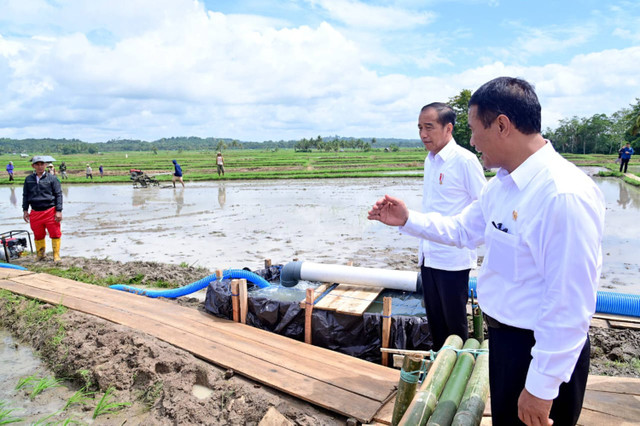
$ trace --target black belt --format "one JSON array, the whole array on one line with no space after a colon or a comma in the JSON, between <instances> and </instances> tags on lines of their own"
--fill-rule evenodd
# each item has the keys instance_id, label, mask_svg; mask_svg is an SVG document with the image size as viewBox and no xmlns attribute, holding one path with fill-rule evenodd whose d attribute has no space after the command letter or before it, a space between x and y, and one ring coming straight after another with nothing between
<instances>
[{"instance_id":1,"label":"black belt","mask_svg":"<svg viewBox=\"0 0 640 426\"><path fill-rule=\"evenodd\" d=\"M494 318L491 317L485 313L483 313L484 317L484 320L488 327L494 328L497 329L507 329L515 331L531 332L531 330L519 328L502 323Z\"/></svg>"}]
</instances>

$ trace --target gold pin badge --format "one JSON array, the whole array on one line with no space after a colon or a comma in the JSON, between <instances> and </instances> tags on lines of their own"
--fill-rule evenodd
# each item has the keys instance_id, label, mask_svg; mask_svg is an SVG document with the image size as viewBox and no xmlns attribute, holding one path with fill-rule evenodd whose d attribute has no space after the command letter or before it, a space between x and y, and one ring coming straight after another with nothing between
<instances>
[{"instance_id":1,"label":"gold pin badge","mask_svg":"<svg viewBox=\"0 0 640 426\"><path fill-rule=\"evenodd\" d=\"M518 212L517 210L513 210L512 215L514 221L516 221L518 217Z\"/></svg>"}]
</instances>

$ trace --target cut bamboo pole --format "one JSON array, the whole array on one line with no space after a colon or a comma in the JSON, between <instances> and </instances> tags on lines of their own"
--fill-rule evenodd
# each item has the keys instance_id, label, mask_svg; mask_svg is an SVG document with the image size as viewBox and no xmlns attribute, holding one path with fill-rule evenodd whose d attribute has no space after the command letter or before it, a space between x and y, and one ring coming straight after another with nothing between
<instances>
[{"instance_id":1,"label":"cut bamboo pole","mask_svg":"<svg viewBox=\"0 0 640 426\"><path fill-rule=\"evenodd\" d=\"M238 299L239 293L239 283L237 279L231 280L231 295L232 299L233 319L234 322L239 322L239 297Z\"/></svg>"},{"instance_id":2,"label":"cut bamboo pole","mask_svg":"<svg viewBox=\"0 0 640 426\"><path fill-rule=\"evenodd\" d=\"M247 313L248 309L248 302L247 283L246 279L239 279L239 291L240 313L240 321L242 324L246 324Z\"/></svg>"},{"instance_id":3,"label":"cut bamboo pole","mask_svg":"<svg viewBox=\"0 0 640 426\"><path fill-rule=\"evenodd\" d=\"M475 361L475 357L472 353L466 352L460 352L454 367L432 415L427 424L429 426L449 426L455 415L472 372ZM462 349L473 350L480 348L480 343L475 339L471 338L466 341Z\"/></svg>"},{"instance_id":4,"label":"cut bamboo pole","mask_svg":"<svg viewBox=\"0 0 640 426\"><path fill-rule=\"evenodd\" d=\"M392 418L391 426L397 426L402 417L413 399L415 395L418 384L417 372L419 371L422 364L422 357L414 355L412 356L405 356L403 361L402 370L405 374L409 374L408 381L401 376L399 382Z\"/></svg>"},{"instance_id":5,"label":"cut bamboo pole","mask_svg":"<svg viewBox=\"0 0 640 426\"><path fill-rule=\"evenodd\" d=\"M306 291L305 316L305 343L312 344L312 319L314 299L314 289L309 287Z\"/></svg>"},{"instance_id":6,"label":"cut bamboo pole","mask_svg":"<svg viewBox=\"0 0 640 426\"><path fill-rule=\"evenodd\" d=\"M464 393L462 400L455 416L452 422L452 426L471 426L480 425L489 393L489 352L478 354L476 359L475 366ZM480 348L488 350L488 345L489 341L485 339Z\"/></svg>"},{"instance_id":7,"label":"cut bamboo pole","mask_svg":"<svg viewBox=\"0 0 640 426\"><path fill-rule=\"evenodd\" d=\"M446 340L443 347L438 354L426 377L404 415L399 423L400 426L424 426L431 415L436 405L437 401L454 366L457 356L455 349L460 349L462 346L462 339L456 335L451 335ZM443 349L448 347L454 349Z\"/></svg>"},{"instance_id":8,"label":"cut bamboo pole","mask_svg":"<svg viewBox=\"0 0 640 426\"><path fill-rule=\"evenodd\" d=\"M271 267L272 266L272 262L271 259L265 259L264 261L265 269L267 269Z\"/></svg>"},{"instance_id":9,"label":"cut bamboo pole","mask_svg":"<svg viewBox=\"0 0 640 426\"><path fill-rule=\"evenodd\" d=\"M389 348L390 335L391 323L392 301L392 297L383 297L383 312L382 335L382 348ZM389 356L387 352L382 352L382 365L388 366L389 362Z\"/></svg>"}]
</instances>

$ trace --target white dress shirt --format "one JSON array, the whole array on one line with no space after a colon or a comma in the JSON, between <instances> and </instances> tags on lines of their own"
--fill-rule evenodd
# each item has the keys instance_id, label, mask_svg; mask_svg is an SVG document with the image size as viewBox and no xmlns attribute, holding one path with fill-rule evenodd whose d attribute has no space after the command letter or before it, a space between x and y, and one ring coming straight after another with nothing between
<instances>
[{"instance_id":1,"label":"white dress shirt","mask_svg":"<svg viewBox=\"0 0 640 426\"><path fill-rule=\"evenodd\" d=\"M459 214L468 205L479 197L482 189L487 183L481 164L475 155L466 149L458 145L453 138L436 154L430 152L425 159L424 166L424 178L422 208L422 212L437 212L446 216ZM442 270L456 271L475 268L477 264L476 250L464 247L459 248L425 239L420 239L419 260L421 265Z\"/></svg>"},{"instance_id":2,"label":"white dress shirt","mask_svg":"<svg viewBox=\"0 0 640 426\"><path fill-rule=\"evenodd\" d=\"M556 398L561 383L569 380L587 336L591 317L595 311L597 287L602 264L601 243L604 225L605 207L604 197L591 178L563 158L547 143L510 174L502 168L487 185L478 199L457 216L445 217L437 213L421 214L412 210L402 232L458 246L475 247L486 242L487 252L478 276L478 300L484 312L501 322L516 327L533 330L535 339L525 387L533 395L547 400Z\"/></svg>"}]
</instances>

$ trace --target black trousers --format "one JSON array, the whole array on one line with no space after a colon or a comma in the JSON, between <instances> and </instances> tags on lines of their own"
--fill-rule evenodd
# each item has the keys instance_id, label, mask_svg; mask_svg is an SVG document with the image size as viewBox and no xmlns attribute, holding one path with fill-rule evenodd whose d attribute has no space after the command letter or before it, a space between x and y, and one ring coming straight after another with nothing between
<instances>
[{"instance_id":1,"label":"black trousers","mask_svg":"<svg viewBox=\"0 0 640 426\"><path fill-rule=\"evenodd\" d=\"M620 166L620 170L618 171L626 173L627 172L627 168L629 161L629 159L621 159ZM623 172L623 168L624 166L624 170Z\"/></svg>"},{"instance_id":2,"label":"black trousers","mask_svg":"<svg viewBox=\"0 0 640 426\"><path fill-rule=\"evenodd\" d=\"M421 266L421 273L426 313L433 341L433 350L439 350L449 335L455 334L459 336L465 341L468 337L468 328L466 307L468 299L468 285L470 269L458 271L447 271Z\"/></svg>"},{"instance_id":3,"label":"black trousers","mask_svg":"<svg viewBox=\"0 0 640 426\"><path fill-rule=\"evenodd\" d=\"M489 353L490 389L492 416L492 422L494 426L524 425L518 418L518 399L524 387L531 358L531 349L535 343L533 331L506 326L496 328L489 325ZM588 336L569 382L561 384L558 397L553 402L550 417L554 422L554 426L576 425L580 415L585 392L590 360L590 342Z\"/></svg>"}]
</instances>

